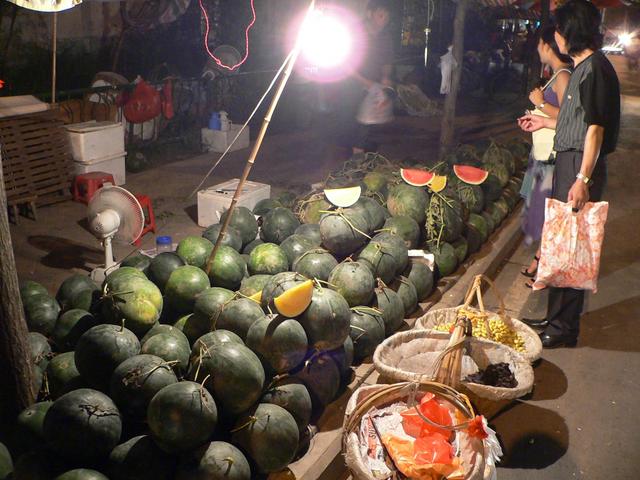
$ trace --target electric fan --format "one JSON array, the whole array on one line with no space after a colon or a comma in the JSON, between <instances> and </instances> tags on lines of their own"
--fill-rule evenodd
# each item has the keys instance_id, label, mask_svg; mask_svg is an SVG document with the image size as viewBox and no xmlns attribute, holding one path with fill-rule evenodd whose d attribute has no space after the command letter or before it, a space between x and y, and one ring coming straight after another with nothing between
<instances>
[{"instance_id":1,"label":"electric fan","mask_svg":"<svg viewBox=\"0 0 640 480\"><path fill-rule=\"evenodd\" d=\"M131 244L139 238L143 230L145 219L142 208L135 196L123 188L115 186L105 186L96 191L88 206L88 218L90 231L103 243L105 255L105 265L94 269L91 273L91 279L101 283L109 272L117 267L113 254L112 241L115 240L121 243Z\"/></svg>"}]
</instances>

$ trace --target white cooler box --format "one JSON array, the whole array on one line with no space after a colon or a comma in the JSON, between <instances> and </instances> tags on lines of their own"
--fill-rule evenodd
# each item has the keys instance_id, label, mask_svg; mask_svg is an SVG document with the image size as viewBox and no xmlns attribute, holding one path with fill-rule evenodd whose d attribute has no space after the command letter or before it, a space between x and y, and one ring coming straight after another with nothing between
<instances>
[{"instance_id":1,"label":"white cooler box","mask_svg":"<svg viewBox=\"0 0 640 480\"><path fill-rule=\"evenodd\" d=\"M126 177L125 162L126 152L120 152L119 154L93 160L89 162L74 162L75 172L76 175L86 173L99 171L112 174L114 178L116 185L122 185L126 183Z\"/></svg>"},{"instance_id":2,"label":"white cooler box","mask_svg":"<svg viewBox=\"0 0 640 480\"><path fill-rule=\"evenodd\" d=\"M240 179L233 179L228 181L203 190L199 191L197 195L198 217L198 225L202 227L208 227L213 224L219 223L220 216L230 205ZM236 206L243 206L251 210L261 200L270 198L270 185L250 181L246 181Z\"/></svg>"},{"instance_id":3,"label":"white cooler box","mask_svg":"<svg viewBox=\"0 0 640 480\"><path fill-rule=\"evenodd\" d=\"M73 159L77 162L93 162L99 159L120 155L125 150L124 137L124 129L123 124L118 122L104 121L100 122L94 121L90 121L64 126L68 133Z\"/></svg>"},{"instance_id":4,"label":"white cooler box","mask_svg":"<svg viewBox=\"0 0 640 480\"><path fill-rule=\"evenodd\" d=\"M206 128L201 128L201 142L204 150L221 153L225 151L241 129L241 125L231 124L230 123L228 131L214 130ZM242 132L235 144L231 147L230 151L235 151L249 147L250 143L250 136L249 125Z\"/></svg>"}]
</instances>

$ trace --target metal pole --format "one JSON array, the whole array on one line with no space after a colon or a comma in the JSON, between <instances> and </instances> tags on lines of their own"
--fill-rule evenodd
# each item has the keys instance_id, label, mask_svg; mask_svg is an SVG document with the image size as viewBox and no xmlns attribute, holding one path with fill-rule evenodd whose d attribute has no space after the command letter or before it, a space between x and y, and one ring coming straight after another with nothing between
<instances>
[{"instance_id":1,"label":"metal pole","mask_svg":"<svg viewBox=\"0 0 640 480\"><path fill-rule=\"evenodd\" d=\"M246 164L243 172L235 192L213 249L208 259L205 270L209 275L214 259L221 244L232 217L233 211L238 201L245 183L253 166L260 149L276 107L287 83L300 52L301 44L299 35L290 59L289 60L274 94L273 98L265 116L256 140ZM302 26L304 26L315 6L315 0L311 0L307 13L303 21Z\"/></svg>"},{"instance_id":2,"label":"metal pole","mask_svg":"<svg viewBox=\"0 0 640 480\"><path fill-rule=\"evenodd\" d=\"M57 70L57 12L54 12L53 15L52 44L52 83L51 102L54 106L56 103L56 92Z\"/></svg>"}]
</instances>

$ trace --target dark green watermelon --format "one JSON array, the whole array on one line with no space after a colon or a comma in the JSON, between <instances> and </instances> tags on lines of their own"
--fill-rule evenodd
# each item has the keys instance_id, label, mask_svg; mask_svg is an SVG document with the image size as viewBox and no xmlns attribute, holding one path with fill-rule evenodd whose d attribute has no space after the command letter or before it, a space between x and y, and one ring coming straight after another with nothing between
<instances>
[{"instance_id":1,"label":"dark green watermelon","mask_svg":"<svg viewBox=\"0 0 640 480\"><path fill-rule=\"evenodd\" d=\"M48 290L44 286L37 282L28 280L20 283L20 296L23 301L31 296L38 294L49 295ZM1 476L0 480L2 480Z\"/></svg>"},{"instance_id":2,"label":"dark green watermelon","mask_svg":"<svg viewBox=\"0 0 640 480\"><path fill-rule=\"evenodd\" d=\"M141 354L153 355L161 358L172 366L173 370L179 375L183 374L187 370L189 358L190 348L189 342L186 336L176 328L174 333L159 333L150 337L142 342Z\"/></svg>"},{"instance_id":3,"label":"dark green watermelon","mask_svg":"<svg viewBox=\"0 0 640 480\"><path fill-rule=\"evenodd\" d=\"M63 310L70 308L69 306L77 294L83 290L94 290L97 286L88 275L74 274L63 281L56 294L56 298Z\"/></svg>"},{"instance_id":4,"label":"dark green watermelon","mask_svg":"<svg viewBox=\"0 0 640 480\"><path fill-rule=\"evenodd\" d=\"M487 179L480 185L483 191L485 196L485 206L489 202L497 200L500 196L503 188L500 179L494 174L490 173Z\"/></svg>"},{"instance_id":5,"label":"dark green watermelon","mask_svg":"<svg viewBox=\"0 0 640 480\"><path fill-rule=\"evenodd\" d=\"M457 188L458 196L467 209L472 213L479 213L484 209L485 203L485 195L481 186L468 184L464 182L457 182Z\"/></svg>"},{"instance_id":6,"label":"dark green watermelon","mask_svg":"<svg viewBox=\"0 0 640 480\"><path fill-rule=\"evenodd\" d=\"M425 225L428 241L439 241L452 242L461 236L464 227L463 216L463 208L460 202L451 197L447 197L441 194L433 194L430 200L426 212L426 221Z\"/></svg>"},{"instance_id":7,"label":"dark green watermelon","mask_svg":"<svg viewBox=\"0 0 640 480\"><path fill-rule=\"evenodd\" d=\"M368 267L375 278L379 278L385 282L389 282L395 277L397 268L397 263L392 251L389 247L373 239L360 251L357 257L357 261Z\"/></svg>"},{"instance_id":8,"label":"dark green watermelon","mask_svg":"<svg viewBox=\"0 0 640 480\"><path fill-rule=\"evenodd\" d=\"M204 270L214 245L214 243L203 237L189 236L179 242L177 247L176 252L185 262L187 264Z\"/></svg>"},{"instance_id":9,"label":"dark green watermelon","mask_svg":"<svg viewBox=\"0 0 640 480\"><path fill-rule=\"evenodd\" d=\"M72 351L59 354L52 358L47 366L46 373L50 395L52 399L56 399L62 395L70 391L87 386L87 382L82 378L76 367L74 357L75 353Z\"/></svg>"},{"instance_id":10,"label":"dark green watermelon","mask_svg":"<svg viewBox=\"0 0 640 480\"><path fill-rule=\"evenodd\" d=\"M318 224L323 214L322 212L330 210L334 207L330 204L326 199L323 193L316 193L301 201L300 201L296 207L300 220L305 224Z\"/></svg>"},{"instance_id":11,"label":"dark green watermelon","mask_svg":"<svg viewBox=\"0 0 640 480\"><path fill-rule=\"evenodd\" d=\"M375 285L375 281L370 269L364 263L345 261L334 268L329 277L328 282L331 288L335 290L342 295L350 306L368 305L372 298Z\"/></svg>"},{"instance_id":12,"label":"dark green watermelon","mask_svg":"<svg viewBox=\"0 0 640 480\"><path fill-rule=\"evenodd\" d=\"M51 348L46 337L38 332L28 332L28 339L30 351L30 356L32 363L38 367L43 371L47 368L52 352Z\"/></svg>"},{"instance_id":13,"label":"dark green watermelon","mask_svg":"<svg viewBox=\"0 0 640 480\"><path fill-rule=\"evenodd\" d=\"M288 411L277 405L266 403L261 403L239 418L233 430L232 439L233 443L240 446L251 458L260 472L267 473L280 471L292 461L298 449L299 431L294 418Z\"/></svg>"},{"instance_id":14,"label":"dark green watermelon","mask_svg":"<svg viewBox=\"0 0 640 480\"><path fill-rule=\"evenodd\" d=\"M417 310L418 304L417 290L413 283L407 278L403 276L399 276L392 284L391 287L399 296L402 301L404 308L405 317L407 317Z\"/></svg>"},{"instance_id":15,"label":"dark green watermelon","mask_svg":"<svg viewBox=\"0 0 640 480\"><path fill-rule=\"evenodd\" d=\"M197 296L208 288L210 284L209 278L204 271L197 267L189 265L179 267L172 272L166 285L164 294L168 304L177 311L185 313L193 311Z\"/></svg>"},{"instance_id":16,"label":"dark green watermelon","mask_svg":"<svg viewBox=\"0 0 640 480\"><path fill-rule=\"evenodd\" d=\"M242 252L243 255L250 255L250 254L257 246L262 244L266 242L259 238L254 240L245 246L243 247Z\"/></svg>"},{"instance_id":17,"label":"dark green watermelon","mask_svg":"<svg viewBox=\"0 0 640 480\"><path fill-rule=\"evenodd\" d=\"M46 294L34 294L23 300L24 311L28 329L34 332L38 332L48 336L52 332L54 328L61 309L56 299Z\"/></svg>"},{"instance_id":18,"label":"dark green watermelon","mask_svg":"<svg viewBox=\"0 0 640 480\"><path fill-rule=\"evenodd\" d=\"M384 224L388 213L382 205L371 197L362 196L357 203L361 204L363 208L367 211L370 218L370 230L374 231L381 228Z\"/></svg>"},{"instance_id":19,"label":"dark green watermelon","mask_svg":"<svg viewBox=\"0 0 640 480\"><path fill-rule=\"evenodd\" d=\"M56 476L54 480L108 480L110 479L100 472L92 469L79 468L77 469L70 470Z\"/></svg>"},{"instance_id":20,"label":"dark green watermelon","mask_svg":"<svg viewBox=\"0 0 640 480\"><path fill-rule=\"evenodd\" d=\"M219 329L205 334L196 340L191 351L190 359L190 363L200 362L204 356L211 356L213 347L226 343L232 343L244 346L244 340L234 333L227 330Z\"/></svg>"},{"instance_id":21,"label":"dark green watermelon","mask_svg":"<svg viewBox=\"0 0 640 480\"><path fill-rule=\"evenodd\" d=\"M435 256L435 261L438 271L440 277L445 277L455 272L458 262L455 250L451 244L447 243L441 243L440 246L432 249Z\"/></svg>"},{"instance_id":22,"label":"dark green watermelon","mask_svg":"<svg viewBox=\"0 0 640 480\"><path fill-rule=\"evenodd\" d=\"M394 257L396 265L396 273L401 273L406 267L408 263L408 249L401 236L399 236L389 232L380 232L372 238L372 241L376 242L385 248L385 250Z\"/></svg>"},{"instance_id":23,"label":"dark green watermelon","mask_svg":"<svg viewBox=\"0 0 640 480\"><path fill-rule=\"evenodd\" d=\"M148 274L148 270L152 259L147 255L141 253L137 253L139 254L132 255L126 258L120 263L121 267L126 266L132 267L138 269L146 275Z\"/></svg>"},{"instance_id":24,"label":"dark green watermelon","mask_svg":"<svg viewBox=\"0 0 640 480\"><path fill-rule=\"evenodd\" d=\"M218 413L216 403L208 391L200 384L188 381L182 381L164 387L152 398L147 411L147 421L154 441L164 450L171 453L187 452L205 443L212 435L218 420Z\"/></svg>"},{"instance_id":25,"label":"dark green watermelon","mask_svg":"<svg viewBox=\"0 0 640 480\"><path fill-rule=\"evenodd\" d=\"M312 297L311 305L297 318L307 334L310 347L319 350L329 350L338 348L349 334L349 306L344 297L334 290L323 288L315 288Z\"/></svg>"},{"instance_id":26,"label":"dark green watermelon","mask_svg":"<svg viewBox=\"0 0 640 480\"><path fill-rule=\"evenodd\" d=\"M104 459L119 442L122 430L122 422L120 413L112 400L104 394L95 390L83 388L69 392L59 397L49 409L44 420L43 432L47 447L64 458L73 462L96 461Z\"/></svg>"},{"instance_id":27,"label":"dark green watermelon","mask_svg":"<svg viewBox=\"0 0 640 480\"><path fill-rule=\"evenodd\" d=\"M414 219L408 216L401 215L388 218L385 222L382 228L384 231L388 231L398 236L404 240L406 247L412 249L418 246L421 234L420 226L418 224Z\"/></svg>"},{"instance_id":28,"label":"dark green watermelon","mask_svg":"<svg viewBox=\"0 0 640 480\"><path fill-rule=\"evenodd\" d=\"M176 462L175 458L160 449L149 435L141 435L132 438L116 446L110 453L108 473L111 480L172 480L175 474Z\"/></svg>"},{"instance_id":29,"label":"dark green watermelon","mask_svg":"<svg viewBox=\"0 0 640 480\"><path fill-rule=\"evenodd\" d=\"M278 273L287 271L289 267L289 260L284 250L274 243L265 243L257 246L251 253L248 268L251 275L262 274L274 275Z\"/></svg>"},{"instance_id":30,"label":"dark green watermelon","mask_svg":"<svg viewBox=\"0 0 640 480\"><path fill-rule=\"evenodd\" d=\"M251 296L260 291L261 292L264 287L271 277L271 275L265 274L259 274L246 277L242 280L239 292L243 295L247 296Z\"/></svg>"},{"instance_id":31,"label":"dark green watermelon","mask_svg":"<svg viewBox=\"0 0 640 480\"><path fill-rule=\"evenodd\" d=\"M410 217L420 225L424 224L426 218L425 211L429 200L429 196L424 187L416 187L401 183L391 188L387 200L387 207L392 216L404 215Z\"/></svg>"},{"instance_id":32,"label":"dark green watermelon","mask_svg":"<svg viewBox=\"0 0 640 480\"><path fill-rule=\"evenodd\" d=\"M349 208L337 210L323 215L319 222L322 244L326 249L335 255L340 256L346 256L351 254L368 241L367 235L369 230L369 225L367 220L361 212Z\"/></svg>"},{"instance_id":33,"label":"dark green watermelon","mask_svg":"<svg viewBox=\"0 0 640 480\"><path fill-rule=\"evenodd\" d=\"M456 254L458 264L462 264L467 257L469 253L469 246L467 240L463 237L460 238L452 243Z\"/></svg>"},{"instance_id":34,"label":"dark green watermelon","mask_svg":"<svg viewBox=\"0 0 640 480\"><path fill-rule=\"evenodd\" d=\"M307 428L311 419L312 407L312 403L310 395L307 388L300 380L290 377L286 377L271 384L267 389L260 400L260 403L266 403L278 405L288 411L294 418L298 427L301 432Z\"/></svg>"},{"instance_id":35,"label":"dark green watermelon","mask_svg":"<svg viewBox=\"0 0 640 480\"><path fill-rule=\"evenodd\" d=\"M315 246L319 247L322 241L320 233L320 226L316 223L313 224L307 223L301 225L295 230L294 234L303 236L307 238L313 242Z\"/></svg>"},{"instance_id":36,"label":"dark green watermelon","mask_svg":"<svg viewBox=\"0 0 640 480\"><path fill-rule=\"evenodd\" d=\"M235 297L232 291L218 287L211 287L200 293L197 297L193 308L194 314L187 318L184 325L183 332L187 337L191 344L204 334L209 332L213 329L222 310L223 305L229 302Z\"/></svg>"},{"instance_id":37,"label":"dark green watermelon","mask_svg":"<svg viewBox=\"0 0 640 480\"><path fill-rule=\"evenodd\" d=\"M275 208L284 206L277 200L269 198L267 199L263 199L257 202L253 209L252 213L259 216L263 216L271 210Z\"/></svg>"},{"instance_id":38,"label":"dark green watermelon","mask_svg":"<svg viewBox=\"0 0 640 480\"><path fill-rule=\"evenodd\" d=\"M288 237L294 233L296 229L300 226L300 222L293 212L287 208L281 207L276 207L265 214L262 218L263 219L260 233L260 237L266 242L270 243L279 244Z\"/></svg>"},{"instance_id":39,"label":"dark green watermelon","mask_svg":"<svg viewBox=\"0 0 640 480\"><path fill-rule=\"evenodd\" d=\"M14 438L15 443L14 448L24 451L32 449L37 445L42 445L44 441L43 425L46 414L53 404L53 401L44 401L33 404L22 411L18 416L15 423ZM1 474L0 478L3 478Z\"/></svg>"},{"instance_id":40,"label":"dark green watermelon","mask_svg":"<svg viewBox=\"0 0 640 480\"><path fill-rule=\"evenodd\" d=\"M302 254L294 263L292 267L294 271L299 273L305 277L311 279L317 279L323 281L327 281L331 272L338 264L338 263L334 256L326 250L322 249L313 249Z\"/></svg>"},{"instance_id":41,"label":"dark green watermelon","mask_svg":"<svg viewBox=\"0 0 640 480\"><path fill-rule=\"evenodd\" d=\"M432 292L435 286L434 273L426 264L418 260L411 260L409 264L405 270L404 275L415 285L419 303L420 302L426 300Z\"/></svg>"},{"instance_id":42,"label":"dark green watermelon","mask_svg":"<svg viewBox=\"0 0 640 480\"><path fill-rule=\"evenodd\" d=\"M489 226L484 216L477 214L471 214L468 221L468 225L473 227L477 231L480 236L481 242L479 243L484 243L488 238L490 233Z\"/></svg>"},{"instance_id":43,"label":"dark green watermelon","mask_svg":"<svg viewBox=\"0 0 640 480\"><path fill-rule=\"evenodd\" d=\"M384 285L379 285L375 290L375 296L373 305L380 313L384 323L385 336L388 336L396 332L404 323L405 313L405 309L403 301L399 294L391 288ZM375 316L371 311L368 313Z\"/></svg>"},{"instance_id":44,"label":"dark green watermelon","mask_svg":"<svg viewBox=\"0 0 640 480\"><path fill-rule=\"evenodd\" d=\"M215 329L222 329L230 331L236 334L245 341L248 330L258 320L264 317L264 313L259 303L251 299L245 298L237 298L225 304L224 305L215 325Z\"/></svg>"},{"instance_id":45,"label":"dark green watermelon","mask_svg":"<svg viewBox=\"0 0 640 480\"><path fill-rule=\"evenodd\" d=\"M141 338L159 319L163 308L163 298L162 294L156 285L147 279L133 276L128 276L120 279L113 286L114 291L107 289L107 295L103 302L103 312L106 318L113 323L119 324L124 320L126 326ZM182 267L186 269L195 267Z\"/></svg>"},{"instance_id":46,"label":"dark green watermelon","mask_svg":"<svg viewBox=\"0 0 640 480\"><path fill-rule=\"evenodd\" d=\"M263 316L254 322L247 331L246 344L276 373L288 372L298 366L306 356L308 340L304 328L297 320L275 315Z\"/></svg>"},{"instance_id":47,"label":"dark green watermelon","mask_svg":"<svg viewBox=\"0 0 640 480\"><path fill-rule=\"evenodd\" d=\"M362 307L352 309L350 321L350 334L354 347L354 356L357 360L361 360L373 354L376 348L385 339L385 324L382 315L373 309Z\"/></svg>"},{"instance_id":48,"label":"dark green watermelon","mask_svg":"<svg viewBox=\"0 0 640 480\"><path fill-rule=\"evenodd\" d=\"M258 232L258 224L253 213L248 208L241 206L235 206L229 225L237 229L240 233L243 245L246 245L256 239ZM225 222L228 211L227 209L222 215L220 219L221 224Z\"/></svg>"},{"instance_id":49,"label":"dark green watermelon","mask_svg":"<svg viewBox=\"0 0 640 480\"><path fill-rule=\"evenodd\" d=\"M289 261L289 266L290 270L296 260L304 253L313 249L318 246L313 241L303 236L294 234L287 238L280 244L280 248L284 251Z\"/></svg>"},{"instance_id":50,"label":"dark green watermelon","mask_svg":"<svg viewBox=\"0 0 640 480\"><path fill-rule=\"evenodd\" d=\"M295 272L281 272L271 277L262 290L261 303L262 306L265 310L273 307L273 300L280 295L291 288L292 288L306 280L306 278Z\"/></svg>"},{"instance_id":51,"label":"dark green watermelon","mask_svg":"<svg viewBox=\"0 0 640 480\"><path fill-rule=\"evenodd\" d=\"M76 309L72 309L62 314L57 321L52 333L52 338L58 350L62 352L73 350L78 340L86 331L99 323L98 319L88 312L84 310Z\"/></svg>"},{"instance_id":52,"label":"dark green watermelon","mask_svg":"<svg viewBox=\"0 0 640 480\"><path fill-rule=\"evenodd\" d=\"M215 441L204 445L198 449L192 452L183 457L176 474L176 480L250 480L252 477L249 463L243 453L237 448L230 443L219 441Z\"/></svg>"},{"instance_id":53,"label":"dark green watermelon","mask_svg":"<svg viewBox=\"0 0 640 480\"><path fill-rule=\"evenodd\" d=\"M221 245L226 245L239 252L242 250L243 244L242 234L235 228L229 225L222 240ZM202 234L202 237L208 240L214 245L218 239L222 225L220 224L214 224L205 229Z\"/></svg>"},{"instance_id":54,"label":"dark green watermelon","mask_svg":"<svg viewBox=\"0 0 640 480\"><path fill-rule=\"evenodd\" d=\"M351 366L353 365L354 357L354 344L349 334L344 341L342 346L335 349L323 352L324 355L332 359L337 365L343 379L350 380L351 370Z\"/></svg>"},{"instance_id":55,"label":"dark green watermelon","mask_svg":"<svg viewBox=\"0 0 640 480\"><path fill-rule=\"evenodd\" d=\"M81 375L90 385L94 385L100 388L106 388L109 384L112 373L121 362L139 353L140 349L140 344L135 334L126 328L115 325L102 324L91 328L81 336L76 345L74 360L77 368Z\"/></svg>"},{"instance_id":56,"label":"dark green watermelon","mask_svg":"<svg viewBox=\"0 0 640 480\"><path fill-rule=\"evenodd\" d=\"M327 405L334 400L339 390L341 378L340 371L334 361L329 357L322 355L316 355L304 362L303 367L294 376L304 383L308 390L315 408L321 408Z\"/></svg>"},{"instance_id":57,"label":"dark green watermelon","mask_svg":"<svg viewBox=\"0 0 640 480\"><path fill-rule=\"evenodd\" d=\"M162 252L155 256L151 261L148 271L148 278L157 285L161 292L164 292L167 283L172 272L182 266L186 265L185 261L176 253L172 252Z\"/></svg>"},{"instance_id":58,"label":"dark green watermelon","mask_svg":"<svg viewBox=\"0 0 640 480\"><path fill-rule=\"evenodd\" d=\"M232 290L239 288L240 284L246 273L246 266L239 253L230 247L226 246L220 246L214 258L211 269L209 273L209 277L212 286L226 288Z\"/></svg>"}]
</instances>

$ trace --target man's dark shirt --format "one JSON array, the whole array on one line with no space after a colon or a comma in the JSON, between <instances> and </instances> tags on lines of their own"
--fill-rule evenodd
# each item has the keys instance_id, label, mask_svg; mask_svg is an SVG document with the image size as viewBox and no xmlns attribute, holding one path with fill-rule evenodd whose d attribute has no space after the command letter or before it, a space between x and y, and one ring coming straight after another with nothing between
<instances>
[{"instance_id":1,"label":"man's dark shirt","mask_svg":"<svg viewBox=\"0 0 640 480\"><path fill-rule=\"evenodd\" d=\"M383 31L376 35L371 34L367 34L364 40L362 62L359 71L361 75L369 80L376 82L381 82L383 75L383 66L392 64L394 59L393 43L393 39L389 28L385 28Z\"/></svg>"}]
</instances>

